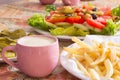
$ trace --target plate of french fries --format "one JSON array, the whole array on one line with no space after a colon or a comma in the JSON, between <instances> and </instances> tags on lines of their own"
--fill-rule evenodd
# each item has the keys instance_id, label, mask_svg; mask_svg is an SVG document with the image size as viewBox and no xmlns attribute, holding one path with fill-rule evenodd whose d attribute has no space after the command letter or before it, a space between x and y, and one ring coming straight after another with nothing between
<instances>
[{"instance_id":1,"label":"plate of french fries","mask_svg":"<svg viewBox=\"0 0 120 80\"><path fill-rule=\"evenodd\" d=\"M61 65L69 72L73 75L80 79L85 80L120 80L120 36L107 36L91 35L87 35L83 41L75 37L72 38L72 40L74 43L67 47L64 47L64 49L61 53L60 58Z\"/></svg>"}]
</instances>

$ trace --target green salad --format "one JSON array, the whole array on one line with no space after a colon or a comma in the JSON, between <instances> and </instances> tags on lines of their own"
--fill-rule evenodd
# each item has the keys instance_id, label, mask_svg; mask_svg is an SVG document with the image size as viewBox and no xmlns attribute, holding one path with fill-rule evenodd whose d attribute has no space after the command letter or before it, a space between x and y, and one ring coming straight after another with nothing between
<instances>
[{"instance_id":1,"label":"green salad","mask_svg":"<svg viewBox=\"0 0 120 80\"><path fill-rule=\"evenodd\" d=\"M50 34L58 36L59 35L79 36L84 36L90 34L108 35L113 35L120 30L120 5L112 9L109 7L100 8L96 6L92 5L85 5L77 7L69 6L56 7L55 5L47 5L45 9L46 11L46 15L44 16L40 14L36 14L29 18L28 20L28 24L33 27L37 29L45 30L46 31L50 32Z\"/></svg>"}]
</instances>

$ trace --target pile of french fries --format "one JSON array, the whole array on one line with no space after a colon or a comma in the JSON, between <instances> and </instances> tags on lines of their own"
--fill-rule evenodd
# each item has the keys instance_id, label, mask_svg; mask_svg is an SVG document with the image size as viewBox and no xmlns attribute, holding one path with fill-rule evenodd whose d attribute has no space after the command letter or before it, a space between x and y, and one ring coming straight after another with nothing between
<instances>
[{"instance_id":1,"label":"pile of french fries","mask_svg":"<svg viewBox=\"0 0 120 80\"><path fill-rule=\"evenodd\" d=\"M68 52L69 54L69 58L75 58L76 62L77 65L79 69L85 76L90 78L92 80L102 80L101 78L103 77L107 80L107 79L120 80L120 44L115 43L110 41L102 42L98 42L93 40L92 43L92 45L89 45L75 37L73 37L72 40L73 41L78 44L79 47L76 48L72 47L64 47L64 50Z\"/></svg>"}]
</instances>

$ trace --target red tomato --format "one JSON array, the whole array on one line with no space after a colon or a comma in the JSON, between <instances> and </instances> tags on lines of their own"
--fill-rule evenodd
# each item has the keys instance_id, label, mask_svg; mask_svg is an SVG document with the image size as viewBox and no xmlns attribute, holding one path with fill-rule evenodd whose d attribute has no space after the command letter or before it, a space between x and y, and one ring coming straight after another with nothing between
<instances>
[{"instance_id":1,"label":"red tomato","mask_svg":"<svg viewBox=\"0 0 120 80\"><path fill-rule=\"evenodd\" d=\"M84 13L80 12L76 14L79 16L84 17L85 16Z\"/></svg>"},{"instance_id":2,"label":"red tomato","mask_svg":"<svg viewBox=\"0 0 120 80\"><path fill-rule=\"evenodd\" d=\"M107 23L106 21L103 17L99 17L95 20L103 24L104 25L108 24Z\"/></svg>"},{"instance_id":3,"label":"red tomato","mask_svg":"<svg viewBox=\"0 0 120 80\"><path fill-rule=\"evenodd\" d=\"M76 14L77 13L81 12L81 10L82 9L78 8L76 9L75 10Z\"/></svg>"},{"instance_id":4,"label":"red tomato","mask_svg":"<svg viewBox=\"0 0 120 80\"><path fill-rule=\"evenodd\" d=\"M109 10L105 12L104 11L104 16L111 16L112 12L113 11Z\"/></svg>"},{"instance_id":5,"label":"red tomato","mask_svg":"<svg viewBox=\"0 0 120 80\"><path fill-rule=\"evenodd\" d=\"M104 7L100 9L104 12L104 16L110 16L112 11L111 12L111 8L109 7Z\"/></svg>"},{"instance_id":6,"label":"red tomato","mask_svg":"<svg viewBox=\"0 0 120 80\"><path fill-rule=\"evenodd\" d=\"M50 11L50 15L52 15L56 13L55 11Z\"/></svg>"},{"instance_id":7,"label":"red tomato","mask_svg":"<svg viewBox=\"0 0 120 80\"><path fill-rule=\"evenodd\" d=\"M87 24L88 24L93 27L96 28L97 28L101 30L106 26L101 23L97 21L90 18L87 18L86 20Z\"/></svg>"},{"instance_id":8,"label":"red tomato","mask_svg":"<svg viewBox=\"0 0 120 80\"><path fill-rule=\"evenodd\" d=\"M46 21L53 23L61 22L65 22L65 18L46 18Z\"/></svg>"},{"instance_id":9,"label":"red tomato","mask_svg":"<svg viewBox=\"0 0 120 80\"><path fill-rule=\"evenodd\" d=\"M104 20L108 19L111 19L113 17L111 16L102 16L102 18L106 19Z\"/></svg>"},{"instance_id":10,"label":"red tomato","mask_svg":"<svg viewBox=\"0 0 120 80\"><path fill-rule=\"evenodd\" d=\"M66 22L73 24L74 22L74 18L72 17L68 17L67 19L66 17Z\"/></svg>"},{"instance_id":11,"label":"red tomato","mask_svg":"<svg viewBox=\"0 0 120 80\"><path fill-rule=\"evenodd\" d=\"M85 20L83 20L85 19L79 16L75 16L77 17L70 17L66 18L66 22L73 24L73 23L77 23L81 24L84 23Z\"/></svg>"},{"instance_id":12,"label":"red tomato","mask_svg":"<svg viewBox=\"0 0 120 80\"><path fill-rule=\"evenodd\" d=\"M55 13L49 16L46 16L46 21L53 23L61 22L65 22L66 17L62 14L59 14Z\"/></svg>"}]
</instances>

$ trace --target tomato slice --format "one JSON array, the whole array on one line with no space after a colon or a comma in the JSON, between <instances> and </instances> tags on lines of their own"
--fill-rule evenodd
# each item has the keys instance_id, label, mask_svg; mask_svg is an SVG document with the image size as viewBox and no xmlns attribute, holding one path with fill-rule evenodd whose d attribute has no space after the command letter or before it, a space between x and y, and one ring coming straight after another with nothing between
<instances>
[{"instance_id":1,"label":"tomato slice","mask_svg":"<svg viewBox=\"0 0 120 80\"><path fill-rule=\"evenodd\" d=\"M75 11L77 13L81 12L83 10L80 8L76 8Z\"/></svg>"},{"instance_id":2,"label":"tomato slice","mask_svg":"<svg viewBox=\"0 0 120 80\"><path fill-rule=\"evenodd\" d=\"M60 18L56 19L50 18L48 18L45 20L51 23L64 22L65 22L65 18Z\"/></svg>"},{"instance_id":3,"label":"tomato slice","mask_svg":"<svg viewBox=\"0 0 120 80\"><path fill-rule=\"evenodd\" d=\"M103 18L103 17L99 17L95 20L103 24L104 25L106 25L107 24L106 19Z\"/></svg>"},{"instance_id":4,"label":"tomato slice","mask_svg":"<svg viewBox=\"0 0 120 80\"><path fill-rule=\"evenodd\" d=\"M97 28L101 30L106 26L101 23L97 21L90 18L87 18L86 20L87 24L88 24L93 27L96 28Z\"/></svg>"},{"instance_id":5,"label":"tomato slice","mask_svg":"<svg viewBox=\"0 0 120 80\"><path fill-rule=\"evenodd\" d=\"M66 20L66 22L73 24L74 22L74 18L72 17L67 17Z\"/></svg>"},{"instance_id":6,"label":"tomato slice","mask_svg":"<svg viewBox=\"0 0 120 80\"><path fill-rule=\"evenodd\" d=\"M113 17L111 16L102 16L102 18L106 19L104 20L108 19L111 19Z\"/></svg>"},{"instance_id":7,"label":"tomato slice","mask_svg":"<svg viewBox=\"0 0 120 80\"><path fill-rule=\"evenodd\" d=\"M65 22L66 17L64 15L58 14L54 14L51 16L46 16L46 21L50 22L51 23L64 22Z\"/></svg>"},{"instance_id":8,"label":"tomato slice","mask_svg":"<svg viewBox=\"0 0 120 80\"><path fill-rule=\"evenodd\" d=\"M110 7L102 7L104 8L100 8L102 9L100 10L104 12L104 16L111 16L111 14L112 12Z\"/></svg>"},{"instance_id":9,"label":"tomato slice","mask_svg":"<svg viewBox=\"0 0 120 80\"><path fill-rule=\"evenodd\" d=\"M73 24L73 23L77 23L81 24L84 23L85 20L83 20L85 19L80 16L76 16L74 17L68 17L66 18L66 22Z\"/></svg>"}]
</instances>

